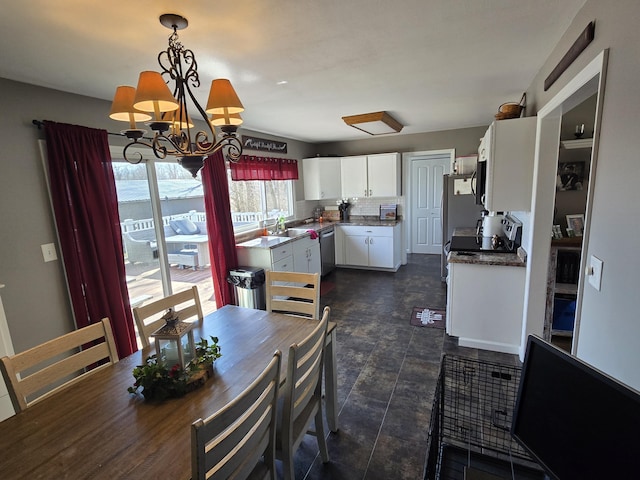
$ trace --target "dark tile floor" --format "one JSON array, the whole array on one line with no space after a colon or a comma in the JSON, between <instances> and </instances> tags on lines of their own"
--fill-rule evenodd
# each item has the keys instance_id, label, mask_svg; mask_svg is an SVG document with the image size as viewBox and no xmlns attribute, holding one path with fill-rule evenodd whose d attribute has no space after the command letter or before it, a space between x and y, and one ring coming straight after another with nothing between
<instances>
[{"instance_id":1,"label":"dark tile floor","mask_svg":"<svg viewBox=\"0 0 640 480\"><path fill-rule=\"evenodd\" d=\"M327 440L330 456L329 464L321 464L316 439L307 435L296 454L296 479L386 479L419 479L423 478L430 413L442 354L447 353L466 356L476 359L513 364L519 363L516 356L458 347L456 339L446 335L443 329L410 326L410 317L413 307L445 308L446 302L446 286L440 280L440 257L436 255L415 255L409 255L409 263L393 273L345 269L338 269L325 278L336 286L321 298L322 304L332 307L332 320L338 322L337 349L339 392L339 433L330 433Z\"/></svg>"}]
</instances>

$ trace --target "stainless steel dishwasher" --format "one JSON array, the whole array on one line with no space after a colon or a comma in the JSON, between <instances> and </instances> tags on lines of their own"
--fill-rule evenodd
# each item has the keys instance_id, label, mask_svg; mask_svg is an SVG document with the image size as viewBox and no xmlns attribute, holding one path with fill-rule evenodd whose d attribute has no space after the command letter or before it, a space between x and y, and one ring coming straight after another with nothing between
<instances>
[{"instance_id":1,"label":"stainless steel dishwasher","mask_svg":"<svg viewBox=\"0 0 640 480\"><path fill-rule=\"evenodd\" d=\"M335 235L334 229L332 226L331 228L323 231L319 234L319 238L321 258L321 276L324 276L331 272L335 267Z\"/></svg>"}]
</instances>

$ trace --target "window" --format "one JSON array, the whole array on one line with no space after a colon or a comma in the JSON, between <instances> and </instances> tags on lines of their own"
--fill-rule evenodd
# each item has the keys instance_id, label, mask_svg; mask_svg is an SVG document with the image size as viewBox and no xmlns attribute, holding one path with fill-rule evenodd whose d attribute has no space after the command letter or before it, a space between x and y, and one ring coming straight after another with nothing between
<instances>
[{"instance_id":1,"label":"window","mask_svg":"<svg viewBox=\"0 0 640 480\"><path fill-rule=\"evenodd\" d=\"M235 233L242 232L260 227L260 222L266 219L277 219L281 214L288 218L294 216L293 185L292 180L277 180L263 181L259 180L245 181L231 181L231 171L227 169L232 220Z\"/></svg>"}]
</instances>

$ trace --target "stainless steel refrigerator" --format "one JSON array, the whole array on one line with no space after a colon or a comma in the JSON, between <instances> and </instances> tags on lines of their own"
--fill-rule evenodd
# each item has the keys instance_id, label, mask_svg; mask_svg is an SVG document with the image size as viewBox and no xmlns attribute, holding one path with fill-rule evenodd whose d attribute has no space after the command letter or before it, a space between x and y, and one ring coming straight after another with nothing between
<instances>
[{"instance_id":1,"label":"stainless steel refrigerator","mask_svg":"<svg viewBox=\"0 0 640 480\"><path fill-rule=\"evenodd\" d=\"M443 249L441 263L441 273L442 281L445 281L447 276L447 265L446 258L449 251L449 245L454 229L459 228L475 228L477 221L481 217L482 205L476 205L475 197L471 187L472 179L472 175L443 175L443 182L442 214Z\"/></svg>"}]
</instances>

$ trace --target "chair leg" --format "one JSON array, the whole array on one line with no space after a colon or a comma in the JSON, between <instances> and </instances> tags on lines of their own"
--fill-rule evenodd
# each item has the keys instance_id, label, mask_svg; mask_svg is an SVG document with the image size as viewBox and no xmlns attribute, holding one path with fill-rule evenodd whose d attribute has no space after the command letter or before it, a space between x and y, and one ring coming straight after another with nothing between
<instances>
[{"instance_id":1,"label":"chair leg","mask_svg":"<svg viewBox=\"0 0 640 480\"><path fill-rule=\"evenodd\" d=\"M283 450L282 455L282 462L283 468L284 480L295 480L295 473L293 457L293 453L287 450Z\"/></svg>"},{"instance_id":2,"label":"chair leg","mask_svg":"<svg viewBox=\"0 0 640 480\"><path fill-rule=\"evenodd\" d=\"M328 335L325 346L324 369L326 415L329 428L332 432L336 433L339 429L338 420L337 379L337 375L336 366L337 365L336 352L337 343L336 336L336 331L335 329Z\"/></svg>"},{"instance_id":3,"label":"chair leg","mask_svg":"<svg viewBox=\"0 0 640 480\"><path fill-rule=\"evenodd\" d=\"M323 422L322 407L321 402L315 416L315 434L318 443L322 461L324 463L329 463L329 458L325 435Z\"/></svg>"}]
</instances>

